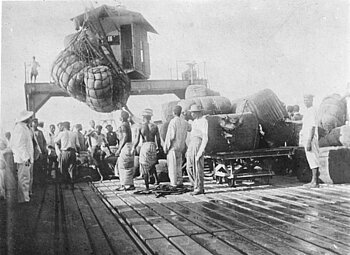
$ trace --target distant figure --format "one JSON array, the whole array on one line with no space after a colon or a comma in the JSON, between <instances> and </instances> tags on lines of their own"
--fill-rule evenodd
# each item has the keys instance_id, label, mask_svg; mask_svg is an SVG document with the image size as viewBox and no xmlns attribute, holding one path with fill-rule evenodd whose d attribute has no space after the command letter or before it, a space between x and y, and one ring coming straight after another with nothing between
<instances>
[{"instance_id":1,"label":"distant figure","mask_svg":"<svg viewBox=\"0 0 350 255\"><path fill-rule=\"evenodd\" d=\"M48 169L48 173L49 177L54 178L56 177L56 171L58 168L58 161L56 152L55 148L55 144L54 140L56 135L55 134L55 125L53 124L52 123L49 127L50 129L48 133L46 139L47 143L48 159L47 157Z\"/></svg>"},{"instance_id":2,"label":"distant figure","mask_svg":"<svg viewBox=\"0 0 350 255\"><path fill-rule=\"evenodd\" d=\"M194 188L192 195L204 194L204 156L205 148L207 144L208 140L208 121L203 115L201 106L197 105L191 105L190 111L194 120L191 125L190 142L188 146L187 153L187 170L189 178Z\"/></svg>"},{"instance_id":3,"label":"distant figure","mask_svg":"<svg viewBox=\"0 0 350 255\"><path fill-rule=\"evenodd\" d=\"M303 116L301 115L299 111L300 111L299 105L294 105L293 108L293 116L292 120L294 121L298 121L302 120Z\"/></svg>"},{"instance_id":4,"label":"distant figure","mask_svg":"<svg viewBox=\"0 0 350 255\"><path fill-rule=\"evenodd\" d=\"M125 111L121 111L121 115L120 119L122 123L118 130L119 135L120 139L120 144L116 154L117 158L118 157L116 165L116 175L119 175L121 187L117 190L134 190L135 188L133 180L134 170L134 157L132 139L132 134L130 124L128 120L130 115Z\"/></svg>"},{"instance_id":5,"label":"distant figure","mask_svg":"<svg viewBox=\"0 0 350 255\"><path fill-rule=\"evenodd\" d=\"M46 172L46 160L47 155L46 140L42 131L38 129L38 119L34 118L36 119L33 119L31 124L34 135L38 146L34 146L34 174L35 182L38 183L43 183L45 182Z\"/></svg>"},{"instance_id":6,"label":"distant figure","mask_svg":"<svg viewBox=\"0 0 350 255\"><path fill-rule=\"evenodd\" d=\"M18 202L21 203L30 201L30 197L32 177L32 165L34 162L34 154L33 133L29 126L34 112L23 110L16 119L16 124L13 133L12 132L11 146L14 156L14 162L17 163L18 187Z\"/></svg>"},{"instance_id":7,"label":"distant figure","mask_svg":"<svg viewBox=\"0 0 350 255\"><path fill-rule=\"evenodd\" d=\"M316 110L313 106L313 95L309 95L304 95L304 103L307 108L304 113L302 130L300 132L300 140L305 149L306 156L309 166L312 171L312 179L310 183L304 185L304 187L311 188L319 188L319 178L318 180L320 162L319 161L319 157L318 134L318 128Z\"/></svg>"},{"instance_id":8,"label":"distant figure","mask_svg":"<svg viewBox=\"0 0 350 255\"><path fill-rule=\"evenodd\" d=\"M143 118L143 122L140 127L137 131L136 141L134 145L134 150L136 150L140 140L141 135L142 137L142 144L139 157L140 171L144 178L146 190L149 190L149 177L152 176L155 178L156 183L159 184L158 178L156 172L155 166L157 162L157 150L162 150L160 139L160 136L158 128L155 124L150 122L154 112L150 109L145 109L142 114Z\"/></svg>"},{"instance_id":9,"label":"distant figure","mask_svg":"<svg viewBox=\"0 0 350 255\"><path fill-rule=\"evenodd\" d=\"M87 151L86 145L85 138L81 131L82 131L82 125L80 124L76 124L75 129L76 129L75 131L77 134L79 142L80 147L80 151Z\"/></svg>"},{"instance_id":10,"label":"distant figure","mask_svg":"<svg viewBox=\"0 0 350 255\"><path fill-rule=\"evenodd\" d=\"M117 147L119 143L119 140L117 136L117 133L113 131L113 129L112 125L107 125L106 128L108 132L107 131L106 138L111 151L113 154L117 151Z\"/></svg>"},{"instance_id":11,"label":"distant figure","mask_svg":"<svg viewBox=\"0 0 350 255\"><path fill-rule=\"evenodd\" d=\"M35 56L33 56L33 61L31 65L31 76L30 74L31 79L31 83L33 83L33 77L34 79L34 83L36 83L36 79L38 75L38 67L40 67L40 64L35 60Z\"/></svg>"},{"instance_id":12,"label":"distant figure","mask_svg":"<svg viewBox=\"0 0 350 255\"><path fill-rule=\"evenodd\" d=\"M170 120L168 127L164 145L164 151L167 155L167 159L168 171L170 181L170 185L179 187L183 186L182 169L182 157L186 149L186 140L187 134L191 129L190 124L184 119L180 117L182 110L181 106L176 105L173 110L174 118Z\"/></svg>"},{"instance_id":13,"label":"distant figure","mask_svg":"<svg viewBox=\"0 0 350 255\"><path fill-rule=\"evenodd\" d=\"M286 109L287 109L288 117L288 119L292 120L293 116L293 106L288 105Z\"/></svg>"}]
</instances>

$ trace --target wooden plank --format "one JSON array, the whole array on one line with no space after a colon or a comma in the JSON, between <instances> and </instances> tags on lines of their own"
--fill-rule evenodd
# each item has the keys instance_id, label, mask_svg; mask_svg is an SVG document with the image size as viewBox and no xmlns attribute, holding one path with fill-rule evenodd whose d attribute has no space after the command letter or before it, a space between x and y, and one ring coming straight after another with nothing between
<instances>
[{"instance_id":1,"label":"wooden plank","mask_svg":"<svg viewBox=\"0 0 350 255\"><path fill-rule=\"evenodd\" d=\"M254 243L254 240L251 240L244 237L238 234L233 231L224 231L222 232L217 232L213 234L223 241L224 241L243 253L249 255L269 255L274 254L266 249L259 245Z\"/></svg>"},{"instance_id":2,"label":"wooden plank","mask_svg":"<svg viewBox=\"0 0 350 255\"><path fill-rule=\"evenodd\" d=\"M232 195L227 196L232 203L238 204L243 207L247 208L248 210L252 210L259 214L264 214L272 217L286 223L293 224L293 225L324 236L336 241L342 242L344 244L350 243L350 236L344 233L322 226L317 225L312 222L298 220L288 215L280 213L276 211L265 208L242 200L237 198L232 198Z\"/></svg>"},{"instance_id":3,"label":"wooden plank","mask_svg":"<svg viewBox=\"0 0 350 255\"><path fill-rule=\"evenodd\" d=\"M237 255L244 254L229 245L217 238L217 237L210 234L200 234L196 235L191 236L195 241L208 250L213 254L218 254L216 255L224 254L228 254Z\"/></svg>"},{"instance_id":4,"label":"wooden plank","mask_svg":"<svg viewBox=\"0 0 350 255\"><path fill-rule=\"evenodd\" d=\"M245 230L240 230L236 232L240 234L248 239L252 240L262 246L269 250L274 252L274 253L283 255L286 254L290 255L295 254L301 255L302 254L306 254L289 246L284 243L281 242L277 239L264 234L260 232L255 229L243 229Z\"/></svg>"},{"instance_id":5,"label":"wooden plank","mask_svg":"<svg viewBox=\"0 0 350 255\"><path fill-rule=\"evenodd\" d=\"M99 198L96 193L91 190L82 190L83 194L93 211L100 225L103 229L107 237L111 247L114 253L123 254L142 254L141 250L135 243L133 239L128 235L120 224L116 219L110 212Z\"/></svg>"},{"instance_id":6,"label":"wooden plank","mask_svg":"<svg viewBox=\"0 0 350 255\"><path fill-rule=\"evenodd\" d=\"M180 236L178 237L174 237L170 238L170 241L180 250L185 254L192 255L209 255L213 254L192 239L190 237L186 236Z\"/></svg>"},{"instance_id":7,"label":"wooden plank","mask_svg":"<svg viewBox=\"0 0 350 255\"><path fill-rule=\"evenodd\" d=\"M66 234L68 243L68 248L69 254L91 254L93 251L85 228L84 227L83 221L73 194L72 190L66 188L62 190L64 207L65 217Z\"/></svg>"},{"instance_id":8,"label":"wooden plank","mask_svg":"<svg viewBox=\"0 0 350 255\"><path fill-rule=\"evenodd\" d=\"M34 239L39 253L44 252L42 253L49 254L55 254L55 185L49 185L46 192L45 199L42 206L39 217L39 222L37 226L35 238Z\"/></svg>"},{"instance_id":9,"label":"wooden plank","mask_svg":"<svg viewBox=\"0 0 350 255\"><path fill-rule=\"evenodd\" d=\"M153 218L148 221L160 232L161 234L167 238L176 236L185 235L184 233L177 228L172 224L163 218Z\"/></svg>"},{"instance_id":10,"label":"wooden plank","mask_svg":"<svg viewBox=\"0 0 350 255\"><path fill-rule=\"evenodd\" d=\"M86 229L92 246L94 254L113 254L113 252L103 231L96 218L88 204L80 189L75 189L74 193L77 203L83 219L84 225ZM78 187L82 184L79 184Z\"/></svg>"},{"instance_id":11,"label":"wooden plank","mask_svg":"<svg viewBox=\"0 0 350 255\"><path fill-rule=\"evenodd\" d=\"M178 249L165 238L159 238L157 239L151 239L146 241L146 244L150 247L154 254L161 255L180 255L184 254L180 252L179 249Z\"/></svg>"}]
</instances>

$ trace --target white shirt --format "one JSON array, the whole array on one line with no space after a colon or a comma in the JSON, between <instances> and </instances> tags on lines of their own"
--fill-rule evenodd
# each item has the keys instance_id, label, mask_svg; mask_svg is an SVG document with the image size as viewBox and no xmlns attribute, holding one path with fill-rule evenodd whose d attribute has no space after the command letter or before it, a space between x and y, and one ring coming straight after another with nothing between
<instances>
[{"instance_id":1,"label":"white shirt","mask_svg":"<svg viewBox=\"0 0 350 255\"><path fill-rule=\"evenodd\" d=\"M76 133L73 132L68 130L64 130L59 133L55 139L55 143L60 143L61 145L61 150L67 150L68 148L77 149L77 146L79 149L79 141Z\"/></svg>"},{"instance_id":2,"label":"white shirt","mask_svg":"<svg viewBox=\"0 0 350 255\"><path fill-rule=\"evenodd\" d=\"M208 122L207 120L204 116L198 119L195 119L192 123L191 128L192 126L191 134L190 132L191 139L194 137L198 137L202 138L201 146L200 147L198 151L198 154L203 154L208 141Z\"/></svg>"},{"instance_id":3,"label":"white shirt","mask_svg":"<svg viewBox=\"0 0 350 255\"><path fill-rule=\"evenodd\" d=\"M176 151L183 152L185 149L186 143L187 131L190 131L191 127L189 123L185 120L177 116L175 116L170 122L167 131L167 133L165 141L165 151L172 149Z\"/></svg>"},{"instance_id":4,"label":"white shirt","mask_svg":"<svg viewBox=\"0 0 350 255\"><path fill-rule=\"evenodd\" d=\"M313 139L317 139L318 141L318 129L317 112L314 106L311 107L307 108L304 112L303 118L302 122L303 122L302 130L300 132L300 141L303 142L307 142L307 141L310 137L313 127L315 127L315 133Z\"/></svg>"},{"instance_id":5,"label":"white shirt","mask_svg":"<svg viewBox=\"0 0 350 255\"><path fill-rule=\"evenodd\" d=\"M30 159L31 164L32 163L34 162L34 154L33 137L33 133L29 128L26 123L22 122L18 122L20 123L17 123L14 129L13 133L11 137L11 147L14 155L14 159L15 163L23 163Z\"/></svg>"}]
</instances>

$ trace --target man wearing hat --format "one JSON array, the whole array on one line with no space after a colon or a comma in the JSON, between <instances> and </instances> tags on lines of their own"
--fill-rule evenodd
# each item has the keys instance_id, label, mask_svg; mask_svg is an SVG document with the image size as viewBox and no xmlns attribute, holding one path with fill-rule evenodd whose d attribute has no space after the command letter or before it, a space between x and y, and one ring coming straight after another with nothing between
<instances>
[{"instance_id":1,"label":"man wearing hat","mask_svg":"<svg viewBox=\"0 0 350 255\"><path fill-rule=\"evenodd\" d=\"M164 151L167 155L168 172L171 186L178 186L178 187L183 185L182 170L182 156L186 149L186 140L187 134L191 129L190 124L184 119L180 117L182 110L181 106L178 105L174 107L173 112L174 117L169 123L165 140L164 147Z\"/></svg>"},{"instance_id":2,"label":"man wearing hat","mask_svg":"<svg viewBox=\"0 0 350 255\"><path fill-rule=\"evenodd\" d=\"M204 194L204 153L208 140L208 121L203 115L201 106L197 105L192 105L190 109L191 114L194 120L191 126L190 140L187 151L187 171L191 182L194 187L193 195Z\"/></svg>"},{"instance_id":3,"label":"man wearing hat","mask_svg":"<svg viewBox=\"0 0 350 255\"><path fill-rule=\"evenodd\" d=\"M117 190L135 190L133 178L134 174L134 157L132 139L132 133L129 121L129 113L123 110L122 109L120 119L122 123L118 129L118 133L120 138L120 143L116 155L118 158L116 164L115 171L115 175L119 175L121 187Z\"/></svg>"},{"instance_id":4,"label":"man wearing hat","mask_svg":"<svg viewBox=\"0 0 350 255\"><path fill-rule=\"evenodd\" d=\"M154 177L157 184L159 183L158 178L156 172L155 166L157 162L157 150L162 150L160 139L159 131L157 125L150 122L153 115L152 109L147 108L142 112L143 122L140 127L137 131L136 141L134 145L134 151L139 143L141 135L142 137L142 145L140 151L139 157L140 171L144 178L146 189L147 191L149 188L149 177L152 176Z\"/></svg>"},{"instance_id":5,"label":"man wearing hat","mask_svg":"<svg viewBox=\"0 0 350 255\"><path fill-rule=\"evenodd\" d=\"M17 165L18 177L18 202L22 203L30 201L30 197L32 178L32 166L34 162L34 147L33 140L34 136L29 126L31 120L34 113L33 112L24 110L25 111L20 112L16 120L16 124L13 133L12 132L11 146L14 156L14 161Z\"/></svg>"},{"instance_id":6,"label":"man wearing hat","mask_svg":"<svg viewBox=\"0 0 350 255\"><path fill-rule=\"evenodd\" d=\"M310 167L312 171L312 179L310 183L304 185L305 187L310 188L315 188L319 187L319 181L318 179L320 162L319 164L319 157L318 134L318 124L316 110L313 106L313 95L307 94L304 97L304 103L306 107L303 118L303 124L302 129L300 132L300 143L304 146L307 160Z\"/></svg>"}]
</instances>

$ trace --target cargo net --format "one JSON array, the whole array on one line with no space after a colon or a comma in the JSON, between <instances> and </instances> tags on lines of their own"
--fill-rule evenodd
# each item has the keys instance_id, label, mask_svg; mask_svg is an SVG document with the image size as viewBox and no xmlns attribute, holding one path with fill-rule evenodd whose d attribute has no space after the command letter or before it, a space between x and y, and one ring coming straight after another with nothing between
<instances>
[{"instance_id":1,"label":"cargo net","mask_svg":"<svg viewBox=\"0 0 350 255\"><path fill-rule=\"evenodd\" d=\"M78 100L87 104L92 109L98 112L110 112L121 109L126 106L127 101L130 94L130 82L127 76L115 58L112 51L109 46L105 34L97 33L95 29L83 27L79 32L67 39L65 43L66 48L61 52L53 64L51 74L53 81L71 96Z\"/></svg>"}]
</instances>

